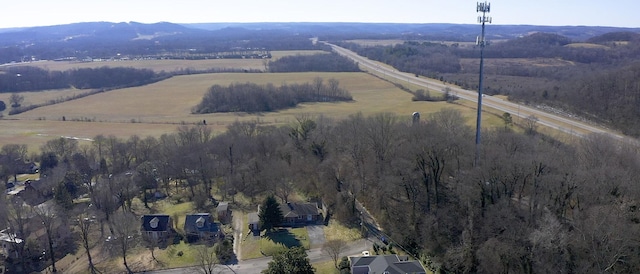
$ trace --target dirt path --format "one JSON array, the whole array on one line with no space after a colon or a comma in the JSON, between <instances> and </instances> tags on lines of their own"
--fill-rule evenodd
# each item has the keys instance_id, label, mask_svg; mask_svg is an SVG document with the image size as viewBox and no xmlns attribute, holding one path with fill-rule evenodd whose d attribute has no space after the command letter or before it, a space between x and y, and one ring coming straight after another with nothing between
<instances>
[{"instance_id":1,"label":"dirt path","mask_svg":"<svg viewBox=\"0 0 640 274\"><path fill-rule=\"evenodd\" d=\"M234 251L239 262L242 259L241 246L243 226L244 225L243 223L244 213L240 211L237 210L233 212L232 218L234 235L233 248Z\"/></svg>"}]
</instances>

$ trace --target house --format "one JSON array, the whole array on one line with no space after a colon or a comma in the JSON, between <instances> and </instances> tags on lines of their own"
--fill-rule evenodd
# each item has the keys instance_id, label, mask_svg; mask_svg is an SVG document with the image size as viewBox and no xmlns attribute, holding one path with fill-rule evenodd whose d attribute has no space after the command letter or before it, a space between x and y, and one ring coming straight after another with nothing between
<instances>
[{"instance_id":1,"label":"house","mask_svg":"<svg viewBox=\"0 0 640 274\"><path fill-rule=\"evenodd\" d=\"M0 255L10 258L18 258L18 253L15 246L24 244L24 241L16 236L16 234L6 232L6 228L5 230L0 231Z\"/></svg>"},{"instance_id":2,"label":"house","mask_svg":"<svg viewBox=\"0 0 640 274\"><path fill-rule=\"evenodd\" d=\"M220 229L220 224L213 221L212 215L208 213L196 213L186 215L185 221L184 228L188 241L204 240L209 241L216 241L224 236Z\"/></svg>"},{"instance_id":3,"label":"house","mask_svg":"<svg viewBox=\"0 0 640 274\"><path fill-rule=\"evenodd\" d=\"M171 218L169 215L159 214L150 214L142 216L142 227L141 232L143 236L147 239L152 239L158 242L163 242L169 237L173 236L173 226Z\"/></svg>"},{"instance_id":4,"label":"house","mask_svg":"<svg viewBox=\"0 0 640 274\"><path fill-rule=\"evenodd\" d=\"M229 222L231 218L231 213L228 202L220 202L216 208L217 216L218 220L222 223L229 223Z\"/></svg>"},{"instance_id":5,"label":"house","mask_svg":"<svg viewBox=\"0 0 640 274\"><path fill-rule=\"evenodd\" d=\"M422 274L426 274L426 272L422 265L417 261L409 261L407 256L391 255L379 255L375 256L367 256L349 257L351 264L351 273L354 274L382 273L393 274L404 274L409 273Z\"/></svg>"},{"instance_id":6,"label":"house","mask_svg":"<svg viewBox=\"0 0 640 274\"><path fill-rule=\"evenodd\" d=\"M312 224L317 223L322 220L322 216L318 207L316 203L287 203L280 205L280 209L283 215L284 219L282 223L283 226L290 226Z\"/></svg>"},{"instance_id":7,"label":"house","mask_svg":"<svg viewBox=\"0 0 640 274\"><path fill-rule=\"evenodd\" d=\"M258 212L253 212L248 214L248 227L250 231L255 233L260 231L259 224L259 217Z\"/></svg>"}]
</instances>

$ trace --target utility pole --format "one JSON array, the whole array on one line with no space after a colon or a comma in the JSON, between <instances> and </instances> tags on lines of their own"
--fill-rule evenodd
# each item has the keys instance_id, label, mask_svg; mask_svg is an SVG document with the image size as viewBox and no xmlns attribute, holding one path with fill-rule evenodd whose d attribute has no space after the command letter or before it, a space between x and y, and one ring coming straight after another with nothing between
<instances>
[{"instance_id":1,"label":"utility pole","mask_svg":"<svg viewBox=\"0 0 640 274\"><path fill-rule=\"evenodd\" d=\"M483 14L480 16L478 16L478 22L482 24L482 29L481 36L477 38L477 45L480 46L480 61L479 78L477 116L475 145L476 147L474 163L474 166L477 166L479 160L481 137L481 117L482 109L483 87L483 52L485 45L485 23L491 23L492 18L486 15L490 12L490 3L486 2L482 3L477 1L477 12Z\"/></svg>"}]
</instances>

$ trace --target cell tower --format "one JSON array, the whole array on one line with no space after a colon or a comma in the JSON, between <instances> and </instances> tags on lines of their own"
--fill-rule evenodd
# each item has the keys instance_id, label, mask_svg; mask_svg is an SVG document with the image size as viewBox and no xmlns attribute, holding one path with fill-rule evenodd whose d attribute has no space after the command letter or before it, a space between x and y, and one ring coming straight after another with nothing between
<instances>
[{"instance_id":1,"label":"cell tower","mask_svg":"<svg viewBox=\"0 0 640 274\"><path fill-rule=\"evenodd\" d=\"M477 45L480 46L480 64L479 75L478 98L477 114L476 133L476 137L475 141L476 147L475 155L474 166L478 164L481 136L481 117L482 109L483 87L483 52L485 45L485 23L491 23L492 18L487 15L490 11L490 3L486 2L482 3L477 1L477 12L483 14L480 16L478 16L478 22L482 24L482 29L481 36L478 37L476 41Z\"/></svg>"}]
</instances>

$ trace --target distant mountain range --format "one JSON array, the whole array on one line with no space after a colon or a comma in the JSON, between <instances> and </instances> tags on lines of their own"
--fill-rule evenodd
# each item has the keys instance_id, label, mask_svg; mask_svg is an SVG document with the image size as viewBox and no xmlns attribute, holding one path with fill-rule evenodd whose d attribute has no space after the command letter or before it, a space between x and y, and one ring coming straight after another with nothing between
<instances>
[{"instance_id":1,"label":"distant mountain range","mask_svg":"<svg viewBox=\"0 0 640 274\"><path fill-rule=\"evenodd\" d=\"M221 23L177 24L165 22L152 24L135 23L90 22L63 25L6 29L0 29L0 63L4 63L29 59L51 59L75 56L109 57L116 53L140 55L191 50L202 52L224 51L233 48L259 47L273 49L307 49L306 41L311 37L318 37L325 40L378 39L430 40L443 41L475 41L480 31L480 25L462 24L404 24L382 23ZM595 27L585 26L542 26L520 25L486 25L487 40L506 40L541 32L562 35L573 41L583 41L612 32L640 32L640 28ZM261 44L256 41L266 41Z\"/></svg>"}]
</instances>

